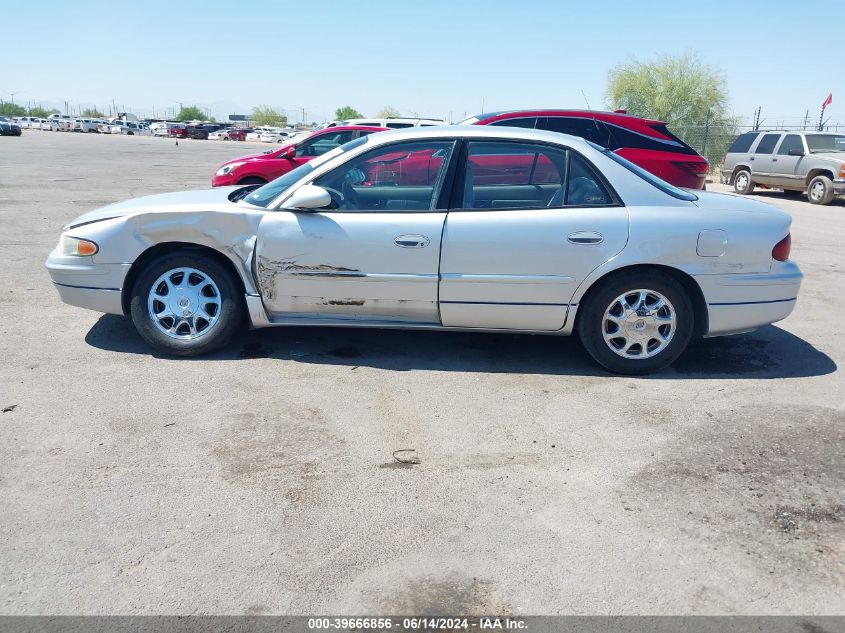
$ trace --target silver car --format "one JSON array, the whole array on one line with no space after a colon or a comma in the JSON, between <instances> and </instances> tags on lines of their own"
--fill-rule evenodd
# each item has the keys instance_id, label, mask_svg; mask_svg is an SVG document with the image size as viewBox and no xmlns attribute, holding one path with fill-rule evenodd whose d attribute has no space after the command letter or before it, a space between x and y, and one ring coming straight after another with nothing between
<instances>
[{"instance_id":1,"label":"silver car","mask_svg":"<svg viewBox=\"0 0 845 633\"><path fill-rule=\"evenodd\" d=\"M150 196L111 205L86 214L68 224L45 265L65 303L131 318L139 334L155 348L176 356L198 355L220 347L247 321L253 327L311 325L578 334L591 356L614 372L640 374L667 366L683 352L692 338L750 331L787 317L795 305L802 275L789 256L791 217L770 205L730 195L678 190L615 154L579 138L551 132L501 127L450 126L388 132L363 137L331 150L262 187L233 187Z\"/></svg>"},{"instance_id":2,"label":"silver car","mask_svg":"<svg viewBox=\"0 0 845 633\"><path fill-rule=\"evenodd\" d=\"M742 195L752 193L756 185L779 188L788 193L806 193L810 202L816 204L829 204L835 196L845 194L845 134L796 131L755 132L741 134L729 148L721 170L723 182L733 185L736 192Z\"/></svg>"}]
</instances>

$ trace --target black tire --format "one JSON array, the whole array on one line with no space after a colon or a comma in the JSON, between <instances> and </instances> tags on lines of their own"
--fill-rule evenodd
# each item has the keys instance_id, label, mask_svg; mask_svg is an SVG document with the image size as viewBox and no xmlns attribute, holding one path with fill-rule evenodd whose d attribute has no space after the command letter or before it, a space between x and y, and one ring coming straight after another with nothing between
<instances>
[{"instance_id":1,"label":"black tire","mask_svg":"<svg viewBox=\"0 0 845 633\"><path fill-rule=\"evenodd\" d=\"M126 133L128 134L126 135L134 135L134 132L130 131Z\"/></svg>"},{"instance_id":2,"label":"black tire","mask_svg":"<svg viewBox=\"0 0 845 633\"><path fill-rule=\"evenodd\" d=\"M807 196L810 203L820 205L827 205L831 203L835 195L833 183L831 179L826 176L820 175L812 179L808 186Z\"/></svg>"},{"instance_id":3,"label":"black tire","mask_svg":"<svg viewBox=\"0 0 845 633\"><path fill-rule=\"evenodd\" d=\"M249 176L251 177L246 177L242 179L238 183L238 185L266 184L268 181L260 177L254 176Z\"/></svg>"},{"instance_id":4,"label":"black tire","mask_svg":"<svg viewBox=\"0 0 845 633\"><path fill-rule=\"evenodd\" d=\"M747 195L753 192L754 188L754 183L751 177L750 171L746 169L740 169L734 176L733 183L735 192L741 195Z\"/></svg>"},{"instance_id":5,"label":"black tire","mask_svg":"<svg viewBox=\"0 0 845 633\"><path fill-rule=\"evenodd\" d=\"M577 330L583 345L590 355L601 365L612 372L631 375L638 375L653 372L667 367L683 353L692 337L694 330L694 311L691 299L681 284L669 275L654 270L642 272L623 272L609 277L591 290L578 312ZM611 345L619 345L619 338L607 343L605 339L605 313L616 303L616 299L624 295L634 296L639 289L661 294L674 308L674 329L663 329L662 334L667 336L671 330L672 335L665 347L652 356L644 358L624 357L611 349ZM631 326L636 328L641 321L646 328L650 317L641 319L632 314ZM631 348L632 353L643 348L643 343L635 343ZM663 309L662 317L672 312L668 307ZM645 343L646 350L650 347L650 340ZM655 340L655 349L659 348L659 341Z\"/></svg>"},{"instance_id":6,"label":"black tire","mask_svg":"<svg viewBox=\"0 0 845 633\"><path fill-rule=\"evenodd\" d=\"M208 353L226 345L234 334L240 330L244 319L243 295L239 281L230 268L207 256L186 251L178 251L151 261L138 276L131 291L130 308L131 319L138 332L153 348L174 356L196 356ZM179 268L193 268L211 279L219 291L219 307L215 314L217 321L204 332L198 327L199 335L192 339L171 337L160 330L150 313L148 302L153 284L167 272ZM197 283L194 287L199 287L202 283ZM178 326L177 331L185 328Z\"/></svg>"}]
</instances>

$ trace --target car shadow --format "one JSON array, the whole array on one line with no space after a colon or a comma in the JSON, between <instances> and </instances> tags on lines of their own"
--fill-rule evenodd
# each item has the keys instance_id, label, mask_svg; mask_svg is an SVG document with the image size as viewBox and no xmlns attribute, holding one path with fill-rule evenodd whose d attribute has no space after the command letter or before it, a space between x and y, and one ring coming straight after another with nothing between
<instances>
[{"instance_id":1,"label":"car shadow","mask_svg":"<svg viewBox=\"0 0 845 633\"><path fill-rule=\"evenodd\" d=\"M768 201L776 201L780 200L806 203L809 206L816 206L811 204L808 200L806 194L791 196L780 190L764 190L758 188L754 190L753 195ZM839 196L834 198L832 202L824 206L840 206L845 207L845 197Z\"/></svg>"},{"instance_id":2,"label":"car shadow","mask_svg":"<svg viewBox=\"0 0 845 633\"><path fill-rule=\"evenodd\" d=\"M269 358L312 364L356 367L363 366L395 371L425 370L466 372L598 376L608 374L589 357L576 337L560 337L539 335L311 327L282 327L245 332L238 336L224 349L209 355L182 361L203 361ZM836 371L837 365L831 358L804 340L778 327L768 326L753 333L695 341L669 369L650 375L648 379L701 379L734 378L767 379L826 375ZM165 358L172 358L154 351L138 335L128 319L113 315L102 315L84 338L89 345L103 350Z\"/></svg>"}]
</instances>

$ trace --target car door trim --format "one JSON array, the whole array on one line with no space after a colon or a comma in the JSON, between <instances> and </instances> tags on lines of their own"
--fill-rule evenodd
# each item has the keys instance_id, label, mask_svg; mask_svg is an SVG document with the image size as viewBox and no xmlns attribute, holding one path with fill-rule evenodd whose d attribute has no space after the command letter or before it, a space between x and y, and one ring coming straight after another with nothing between
<instances>
[{"instance_id":1,"label":"car door trim","mask_svg":"<svg viewBox=\"0 0 845 633\"><path fill-rule=\"evenodd\" d=\"M470 281L478 283L520 283L543 284L551 284L566 285L574 282L576 278L569 276L547 275L520 275L498 274L473 274L451 273L441 273L440 277L442 281Z\"/></svg>"}]
</instances>

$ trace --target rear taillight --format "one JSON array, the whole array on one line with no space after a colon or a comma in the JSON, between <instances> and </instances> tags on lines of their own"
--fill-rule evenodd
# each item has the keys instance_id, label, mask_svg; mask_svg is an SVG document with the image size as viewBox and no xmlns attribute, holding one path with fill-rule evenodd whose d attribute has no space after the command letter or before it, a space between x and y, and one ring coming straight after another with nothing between
<instances>
[{"instance_id":1,"label":"rear taillight","mask_svg":"<svg viewBox=\"0 0 845 633\"><path fill-rule=\"evenodd\" d=\"M775 260L784 262L788 260L791 249L791 234L787 234L784 238L775 245L772 250L772 256Z\"/></svg>"},{"instance_id":2,"label":"rear taillight","mask_svg":"<svg viewBox=\"0 0 845 633\"><path fill-rule=\"evenodd\" d=\"M698 175L707 174L709 170L709 165L707 161L701 160L703 161L672 161L672 164L694 175Z\"/></svg>"}]
</instances>

